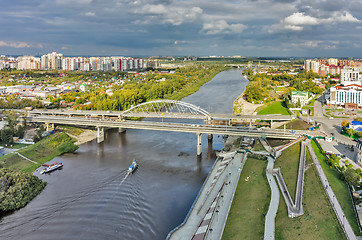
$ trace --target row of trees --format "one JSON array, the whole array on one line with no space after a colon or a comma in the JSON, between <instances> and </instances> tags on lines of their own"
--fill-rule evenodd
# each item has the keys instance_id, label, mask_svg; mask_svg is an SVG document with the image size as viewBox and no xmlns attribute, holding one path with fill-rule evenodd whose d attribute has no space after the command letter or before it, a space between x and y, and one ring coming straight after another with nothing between
<instances>
[{"instance_id":1,"label":"row of trees","mask_svg":"<svg viewBox=\"0 0 362 240\"><path fill-rule=\"evenodd\" d=\"M158 99L174 99L185 96L179 93L183 92L191 93L197 90L201 83L204 83L210 80L219 72L227 68L219 65L211 65L207 67L203 66L190 66L176 69L174 74L160 74L157 72L150 72L140 79L128 81L121 86L114 85L113 89L113 93L111 96L105 93L105 88L103 87L85 92L72 92L62 95L57 98L52 98L50 99L55 107L59 107L61 101L65 101L67 103L74 103L75 109L86 110L124 110L134 105L147 101Z\"/></svg>"}]
</instances>

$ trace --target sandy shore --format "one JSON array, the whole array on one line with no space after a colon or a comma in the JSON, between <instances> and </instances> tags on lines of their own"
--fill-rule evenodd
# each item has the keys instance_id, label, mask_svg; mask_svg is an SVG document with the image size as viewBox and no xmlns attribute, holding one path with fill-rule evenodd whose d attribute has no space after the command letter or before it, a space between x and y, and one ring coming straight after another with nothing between
<instances>
[{"instance_id":1,"label":"sandy shore","mask_svg":"<svg viewBox=\"0 0 362 240\"><path fill-rule=\"evenodd\" d=\"M248 115L256 115L255 109L259 107L264 105L262 104L254 104L250 103L243 99L243 94L241 94L234 102L234 109L240 109L233 113L235 114Z\"/></svg>"},{"instance_id":2,"label":"sandy shore","mask_svg":"<svg viewBox=\"0 0 362 240\"><path fill-rule=\"evenodd\" d=\"M75 143L76 145L80 145L93 140L96 138L97 138L97 131L93 130L85 129L84 132L77 136L67 133L69 136L77 140Z\"/></svg>"}]
</instances>

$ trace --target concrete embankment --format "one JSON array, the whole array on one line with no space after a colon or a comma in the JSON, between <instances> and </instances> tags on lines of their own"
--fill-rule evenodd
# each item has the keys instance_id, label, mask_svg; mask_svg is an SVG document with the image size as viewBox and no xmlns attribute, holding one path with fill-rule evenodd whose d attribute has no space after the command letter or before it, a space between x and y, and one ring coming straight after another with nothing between
<instances>
[{"instance_id":1,"label":"concrete embankment","mask_svg":"<svg viewBox=\"0 0 362 240\"><path fill-rule=\"evenodd\" d=\"M224 154L220 154L197 197L188 214L184 222L180 226L175 229L168 235L167 239L219 239L221 238L237 185L239 177L246 160L246 152L237 151Z\"/></svg>"}]
</instances>

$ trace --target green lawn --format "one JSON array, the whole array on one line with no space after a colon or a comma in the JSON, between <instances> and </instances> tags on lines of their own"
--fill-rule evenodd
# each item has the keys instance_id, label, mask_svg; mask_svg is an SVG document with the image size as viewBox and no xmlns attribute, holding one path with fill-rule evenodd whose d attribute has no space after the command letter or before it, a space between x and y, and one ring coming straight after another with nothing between
<instances>
[{"instance_id":1,"label":"green lawn","mask_svg":"<svg viewBox=\"0 0 362 240\"><path fill-rule=\"evenodd\" d=\"M64 130L66 133L70 133L72 135L78 136L84 132L84 130L73 126L59 125L58 124L57 128L60 129Z\"/></svg>"},{"instance_id":2,"label":"green lawn","mask_svg":"<svg viewBox=\"0 0 362 240\"><path fill-rule=\"evenodd\" d=\"M305 173L305 177L303 197L303 205L304 215L292 219L287 216L287 209L282 197L280 198L279 208L276 219L276 239L280 240L299 239L324 239L333 240L346 239L340 226L330 205L322 185L317 174L315 167L311 166ZM307 165L313 162L312 161L308 151L307 152L306 166Z\"/></svg>"},{"instance_id":3,"label":"green lawn","mask_svg":"<svg viewBox=\"0 0 362 240\"><path fill-rule=\"evenodd\" d=\"M314 141L312 141L312 146L317 156L325 174L344 212L344 213L352 227L354 231L357 236L361 236L362 235L359 231L358 225L352 202L347 184L346 182L340 179L339 174L335 169L330 167L325 161L324 155L320 151L318 147Z\"/></svg>"},{"instance_id":4,"label":"green lawn","mask_svg":"<svg viewBox=\"0 0 362 240\"><path fill-rule=\"evenodd\" d=\"M253 147L253 151L265 151L265 148L264 147L258 139L255 141L255 143Z\"/></svg>"},{"instance_id":5,"label":"green lawn","mask_svg":"<svg viewBox=\"0 0 362 240\"><path fill-rule=\"evenodd\" d=\"M248 158L243 168L228 217L222 238L223 240L238 239L263 239L264 235L264 231L265 217L262 215L267 213L270 200L270 189L266 177L265 169L267 165L267 161L250 158ZM249 177L248 181L244 180Z\"/></svg>"},{"instance_id":6,"label":"green lawn","mask_svg":"<svg viewBox=\"0 0 362 240\"><path fill-rule=\"evenodd\" d=\"M281 172L288 189L289 192L294 202L298 174L299 162L301 146L300 147L301 143L297 143L283 151L281 156L276 159L274 166L274 168L276 168L280 167ZM285 206L284 200L285 199L281 198L281 202L282 200Z\"/></svg>"},{"instance_id":7,"label":"green lawn","mask_svg":"<svg viewBox=\"0 0 362 240\"><path fill-rule=\"evenodd\" d=\"M64 153L65 152L70 152L75 151L78 147L73 144L70 137L64 133L57 133L50 136L33 145L18 150L19 153L28 158L40 164L35 164L28 161L18 155L13 153L0 157L0 167L5 167L9 169L17 171L22 170L28 172L32 172L38 168L42 164L49 161L55 157Z\"/></svg>"},{"instance_id":8,"label":"green lawn","mask_svg":"<svg viewBox=\"0 0 362 240\"><path fill-rule=\"evenodd\" d=\"M256 109L257 113L257 115L277 114L285 115L289 115L291 114L287 111L289 110L283 106L281 101L276 101L278 102L273 102L265 104L262 106Z\"/></svg>"}]
</instances>

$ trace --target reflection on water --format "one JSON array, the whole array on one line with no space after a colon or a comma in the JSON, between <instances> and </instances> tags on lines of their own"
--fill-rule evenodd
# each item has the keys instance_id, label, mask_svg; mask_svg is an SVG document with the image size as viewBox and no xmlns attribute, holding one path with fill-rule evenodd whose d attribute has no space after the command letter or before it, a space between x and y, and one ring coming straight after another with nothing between
<instances>
[{"instance_id":1,"label":"reflection on water","mask_svg":"<svg viewBox=\"0 0 362 240\"><path fill-rule=\"evenodd\" d=\"M220 136L213 136L213 142L208 141L206 134L202 137L203 151L202 156L196 156L196 134L186 133L150 131L140 130L128 130L124 133L118 133L118 129L107 131L104 143L98 144L94 141L84 144L73 154L63 154L52 161L62 161L64 165L63 169L47 175L34 174L49 182L45 190L24 208L2 218L0 225L0 239L80 239L162 239L175 227L183 221L215 159L215 150L220 150L224 144ZM197 105L211 112L228 113L232 112L232 103L248 83L241 80L241 71L234 70L221 73L210 82L200 88L199 92L184 99L184 101ZM134 158L140 165L136 172L124 180L125 172Z\"/></svg>"}]
</instances>

